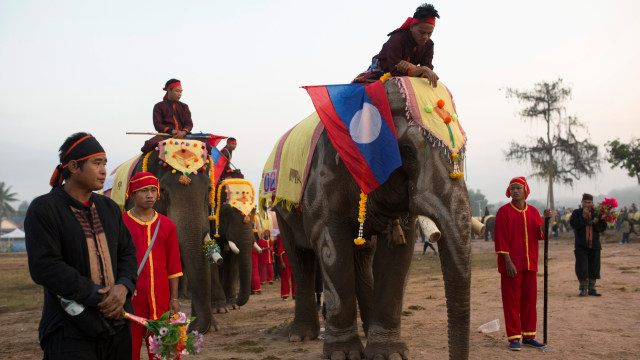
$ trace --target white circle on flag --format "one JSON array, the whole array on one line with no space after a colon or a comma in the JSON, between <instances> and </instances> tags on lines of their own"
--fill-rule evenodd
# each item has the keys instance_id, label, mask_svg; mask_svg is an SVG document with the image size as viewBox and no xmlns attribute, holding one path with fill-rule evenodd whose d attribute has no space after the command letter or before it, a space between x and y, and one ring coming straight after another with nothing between
<instances>
[{"instance_id":1,"label":"white circle on flag","mask_svg":"<svg viewBox=\"0 0 640 360\"><path fill-rule=\"evenodd\" d=\"M382 119L381 115L376 107L370 103L364 102L362 109L356 112L351 121L349 129L350 135L354 142L361 144L369 143L377 139L380 133L382 124Z\"/></svg>"}]
</instances>

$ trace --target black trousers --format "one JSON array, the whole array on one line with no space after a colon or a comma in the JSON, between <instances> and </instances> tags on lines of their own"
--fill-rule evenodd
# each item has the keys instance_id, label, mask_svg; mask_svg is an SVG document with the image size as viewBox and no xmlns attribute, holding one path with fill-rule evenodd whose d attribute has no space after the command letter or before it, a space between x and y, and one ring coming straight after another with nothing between
<instances>
[{"instance_id":1,"label":"black trousers","mask_svg":"<svg viewBox=\"0 0 640 360\"><path fill-rule=\"evenodd\" d=\"M594 279L600 279L600 270L601 264L600 259L601 249L579 248L574 249L575 259L576 257L575 270L576 274L579 280Z\"/></svg>"},{"instance_id":2,"label":"black trousers","mask_svg":"<svg viewBox=\"0 0 640 360\"><path fill-rule=\"evenodd\" d=\"M95 339L83 339L64 337L64 327L60 327L56 330L48 335L43 339L42 346L44 353L44 360L68 360L72 359L77 360L130 360L132 356L132 350L130 326L128 325L118 327L116 335Z\"/></svg>"}]
</instances>

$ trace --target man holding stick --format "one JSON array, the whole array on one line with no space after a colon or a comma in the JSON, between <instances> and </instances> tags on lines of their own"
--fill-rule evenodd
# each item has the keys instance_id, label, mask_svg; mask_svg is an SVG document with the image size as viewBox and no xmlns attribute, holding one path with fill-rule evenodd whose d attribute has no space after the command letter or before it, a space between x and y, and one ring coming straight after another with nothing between
<instances>
[{"instance_id":1,"label":"man holding stick","mask_svg":"<svg viewBox=\"0 0 640 360\"><path fill-rule=\"evenodd\" d=\"M537 289L538 251L538 241L544 239L543 221L537 209L528 205L525 201L530 192L528 185L524 177L516 177L511 180L506 191L506 196L512 199L510 203L501 207L496 214L495 231L495 250L498 255L498 270L501 275L501 288L506 330L509 343L509 349L513 351L520 351L520 338L523 344L537 348L543 348L546 346L535 339L537 316L536 309ZM551 209L544 209L545 218L551 218Z\"/></svg>"}]
</instances>

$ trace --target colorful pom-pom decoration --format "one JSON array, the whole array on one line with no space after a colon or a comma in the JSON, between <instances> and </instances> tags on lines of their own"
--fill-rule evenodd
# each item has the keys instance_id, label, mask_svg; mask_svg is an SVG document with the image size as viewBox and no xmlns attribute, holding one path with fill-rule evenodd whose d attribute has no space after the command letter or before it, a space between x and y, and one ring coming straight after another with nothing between
<instances>
[{"instance_id":1,"label":"colorful pom-pom decoration","mask_svg":"<svg viewBox=\"0 0 640 360\"><path fill-rule=\"evenodd\" d=\"M452 114L451 117L454 122L457 121L457 116L456 114Z\"/></svg>"},{"instance_id":2,"label":"colorful pom-pom decoration","mask_svg":"<svg viewBox=\"0 0 640 360\"><path fill-rule=\"evenodd\" d=\"M163 145L166 145L166 140L164 143L163 141Z\"/></svg>"},{"instance_id":3,"label":"colorful pom-pom decoration","mask_svg":"<svg viewBox=\"0 0 640 360\"><path fill-rule=\"evenodd\" d=\"M163 164L163 161L161 160L159 160L158 164L161 165Z\"/></svg>"},{"instance_id":4,"label":"colorful pom-pom decoration","mask_svg":"<svg viewBox=\"0 0 640 360\"><path fill-rule=\"evenodd\" d=\"M429 105L426 105L424 109L426 111L424 112L431 113L433 111L433 107Z\"/></svg>"},{"instance_id":5,"label":"colorful pom-pom decoration","mask_svg":"<svg viewBox=\"0 0 640 360\"><path fill-rule=\"evenodd\" d=\"M197 144L195 143L192 145L195 147L197 147Z\"/></svg>"},{"instance_id":6,"label":"colorful pom-pom decoration","mask_svg":"<svg viewBox=\"0 0 640 360\"><path fill-rule=\"evenodd\" d=\"M163 165L162 163L163 167L167 167L167 163L163 163Z\"/></svg>"},{"instance_id":7,"label":"colorful pom-pom decoration","mask_svg":"<svg viewBox=\"0 0 640 360\"><path fill-rule=\"evenodd\" d=\"M197 162L200 160L197 158L196 157L194 161Z\"/></svg>"},{"instance_id":8,"label":"colorful pom-pom decoration","mask_svg":"<svg viewBox=\"0 0 640 360\"><path fill-rule=\"evenodd\" d=\"M439 99L437 102L437 106L442 109L444 107L445 103L443 99Z\"/></svg>"},{"instance_id":9,"label":"colorful pom-pom decoration","mask_svg":"<svg viewBox=\"0 0 640 360\"><path fill-rule=\"evenodd\" d=\"M168 142L171 144L173 144L173 141L171 140Z\"/></svg>"},{"instance_id":10,"label":"colorful pom-pom decoration","mask_svg":"<svg viewBox=\"0 0 640 360\"><path fill-rule=\"evenodd\" d=\"M176 173L176 170L174 169L173 168L172 173Z\"/></svg>"},{"instance_id":11,"label":"colorful pom-pom decoration","mask_svg":"<svg viewBox=\"0 0 640 360\"><path fill-rule=\"evenodd\" d=\"M450 116L446 116L448 117L445 117L444 122L448 124L449 123L453 120L452 119Z\"/></svg>"},{"instance_id":12,"label":"colorful pom-pom decoration","mask_svg":"<svg viewBox=\"0 0 640 360\"><path fill-rule=\"evenodd\" d=\"M190 146L190 143L188 142L187 141L186 146Z\"/></svg>"},{"instance_id":13,"label":"colorful pom-pom decoration","mask_svg":"<svg viewBox=\"0 0 640 360\"><path fill-rule=\"evenodd\" d=\"M169 151L165 150L164 153L167 154L168 152Z\"/></svg>"},{"instance_id":14,"label":"colorful pom-pom decoration","mask_svg":"<svg viewBox=\"0 0 640 360\"><path fill-rule=\"evenodd\" d=\"M173 155L172 153L172 157L175 158L176 156L175 152Z\"/></svg>"},{"instance_id":15,"label":"colorful pom-pom decoration","mask_svg":"<svg viewBox=\"0 0 640 360\"><path fill-rule=\"evenodd\" d=\"M185 149L180 150L184 153L185 151Z\"/></svg>"},{"instance_id":16,"label":"colorful pom-pom decoration","mask_svg":"<svg viewBox=\"0 0 640 360\"><path fill-rule=\"evenodd\" d=\"M159 147L155 147L155 150L158 151L159 149Z\"/></svg>"}]
</instances>

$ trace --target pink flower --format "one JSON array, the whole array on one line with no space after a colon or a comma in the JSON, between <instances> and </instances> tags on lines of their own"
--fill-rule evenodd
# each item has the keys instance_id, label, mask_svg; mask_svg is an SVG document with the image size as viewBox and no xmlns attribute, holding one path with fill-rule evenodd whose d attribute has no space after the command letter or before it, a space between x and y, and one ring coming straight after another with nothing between
<instances>
[{"instance_id":1,"label":"pink flower","mask_svg":"<svg viewBox=\"0 0 640 360\"><path fill-rule=\"evenodd\" d=\"M181 323L185 323L187 322L187 318L184 312L179 312L173 316L178 315L178 317L174 319L172 318L171 322L172 324Z\"/></svg>"},{"instance_id":2,"label":"pink flower","mask_svg":"<svg viewBox=\"0 0 640 360\"><path fill-rule=\"evenodd\" d=\"M160 337L154 335L149 337L149 351L154 354L159 355L161 354L161 351L162 341Z\"/></svg>"}]
</instances>

